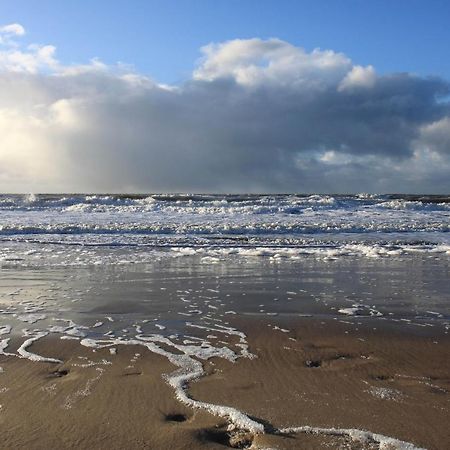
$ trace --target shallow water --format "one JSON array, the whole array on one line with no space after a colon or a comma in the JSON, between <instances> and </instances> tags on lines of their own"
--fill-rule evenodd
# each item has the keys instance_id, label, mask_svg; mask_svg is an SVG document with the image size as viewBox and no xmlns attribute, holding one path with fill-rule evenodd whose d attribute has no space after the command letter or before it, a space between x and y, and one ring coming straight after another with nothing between
<instances>
[{"instance_id":1,"label":"shallow water","mask_svg":"<svg viewBox=\"0 0 450 450\"><path fill-rule=\"evenodd\" d=\"M165 335L191 333L193 328L187 323L208 326L227 323L236 316L249 315L271 318L301 315L359 321L369 318L419 327L449 327L450 281L450 260L446 255L412 254L399 257L371 258L360 256L335 259L319 258L311 255L298 259L264 257L242 258L239 254L212 261L197 255L187 255L182 258L161 257L147 263L123 264L81 265L68 268L58 265L54 267L2 267L0 283L0 317L2 325L11 325L13 332L20 332L26 325L51 330L58 320L71 320L85 327L83 334L97 337L106 333L117 336L136 334L136 326L141 333L158 332ZM102 259L121 260L130 249L101 247Z\"/></svg>"}]
</instances>

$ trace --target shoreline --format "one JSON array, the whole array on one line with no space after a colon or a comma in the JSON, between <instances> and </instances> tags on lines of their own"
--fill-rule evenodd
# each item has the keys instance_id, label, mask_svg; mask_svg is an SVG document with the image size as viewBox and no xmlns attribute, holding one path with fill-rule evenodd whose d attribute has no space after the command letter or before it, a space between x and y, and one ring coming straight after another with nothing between
<instances>
[{"instance_id":1,"label":"shoreline","mask_svg":"<svg viewBox=\"0 0 450 450\"><path fill-rule=\"evenodd\" d=\"M163 375L172 373L177 368L164 357L134 345L114 345L115 353L108 348L99 349L83 347L76 341L47 336L31 344L28 350L44 356L62 359L64 364L37 362L6 356L0 356L1 375L0 415L5 431L2 438L4 447L13 448L33 444L33 448L48 448L64 435L64 448L167 448L249 448L316 448L327 445L331 448L378 448L348 437L311 432L276 434L281 428L306 426L365 430L398 439L429 449L445 449L450 442L447 425L450 383L450 337L442 331L385 326L377 319L375 328L368 322L358 326L331 320L326 321L309 318L236 318L229 321L246 335L250 350L257 358L239 358L235 363L215 357L202 362L205 375L189 383L187 392L191 399L236 408L264 426L266 433L254 434L243 430L227 431L228 421L198 408L190 408L177 400L174 391L164 380ZM19 420L26 416L27 427ZM8 350L13 350L17 343L12 343ZM82 427L84 438L78 432Z\"/></svg>"}]
</instances>

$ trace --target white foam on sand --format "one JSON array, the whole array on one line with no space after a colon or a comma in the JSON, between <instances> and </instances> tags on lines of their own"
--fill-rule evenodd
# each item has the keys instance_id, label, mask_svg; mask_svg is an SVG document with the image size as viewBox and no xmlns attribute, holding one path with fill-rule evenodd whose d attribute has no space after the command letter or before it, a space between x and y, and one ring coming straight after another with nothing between
<instances>
[{"instance_id":1,"label":"white foam on sand","mask_svg":"<svg viewBox=\"0 0 450 450\"><path fill-rule=\"evenodd\" d=\"M0 326L0 335L5 335L10 333L12 328L10 325L3 325L5 326Z\"/></svg>"},{"instance_id":2,"label":"white foam on sand","mask_svg":"<svg viewBox=\"0 0 450 450\"><path fill-rule=\"evenodd\" d=\"M7 352L5 351L8 347L10 339L11 338L6 338L1 340L0 341L0 355L11 356L17 356L16 354Z\"/></svg>"},{"instance_id":3,"label":"white foam on sand","mask_svg":"<svg viewBox=\"0 0 450 450\"><path fill-rule=\"evenodd\" d=\"M361 310L360 308L356 307L353 307L349 308L342 308L337 311L340 313L346 315L352 316L360 314Z\"/></svg>"},{"instance_id":4,"label":"white foam on sand","mask_svg":"<svg viewBox=\"0 0 450 450\"><path fill-rule=\"evenodd\" d=\"M28 359L32 361L46 362L55 363L62 363L62 361L58 359L48 357L44 357L27 351L27 348L32 344L38 340L48 335L48 332L39 332L25 340L22 344L18 349L17 352L21 357Z\"/></svg>"},{"instance_id":5,"label":"white foam on sand","mask_svg":"<svg viewBox=\"0 0 450 450\"><path fill-rule=\"evenodd\" d=\"M100 367L95 367L96 375L92 378L88 379L84 387L73 393L68 395L63 406L64 409L71 409L77 401L81 398L88 396L92 393L92 387L97 383L104 373L104 369Z\"/></svg>"},{"instance_id":6,"label":"white foam on sand","mask_svg":"<svg viewBox=\"0 0 450 450\"><path fill-rule=\"evenodd\" d=\"M205 360L214 357L219 357L227 359L234 362L239 356L226 347L218 348L208 345L183 345L174 343L167 338L159 335L153 335L151 336L137 336L136 339L125 340L121 339L105 340L83 339L80 344L93 348L100 348L118 345L142 345L148 348L152 352L164 356L173 364L179 368L171 374L165 376L167 382L175 391L176 398L183 403L191 407L205 410L214 415L228 419L232 428L243 429L255 433L264 433L264 425L250 418L244 413L232 407L217 405L192 399L187 393L187 384L203 376L204 372L202 363L193 357ZM184 353L178 354L171 353L156 344L159 343L171 346Z\"/></svg>"},{"instance_id":7,"label":"white foam on sand","mask_svg":"<svg viewBox=\"0 0 450 450\"><path fill-rule=\"evenodd\" d=\"M382 400L398 400L402 397L402 393L399 391L395 389L380 387L373 386L367 391L373 396Z\"/></svg>"},{"instance_id":8,"label":"white foam on sand","mask_svg":"<svg viewBox=\"0 0 450 450\"><path fill-rule=\"evenodd\" d=\"M342 308L338 309L338 313L348 316L371 316L371 317L375 316L379 317L384 315L379 311L367 305L359 304L355 304L351 307Z\"/></svg>"},{"instance_id":9,"label":"white foam on sand","mask_svg":"<svg viewBox=\"0 0 450 450\"><path fill-rule=\"evenodd\" d=\"M32 323L36 323L38 321L46 319L46 315L44 314L23 314L15 316L18 320L32 324Z\"/></svg>"},{"instance_id":10,"label":"white foam on sand","mask_svg":"<svg viewBox=\"0 0 450 450\"><path fill-rule=\"evenodd\" d=\"M67 326L51 326L47 328L48 331L54 333L63 333L69 336L74 337L81 338L86 336L86 332L81 330L87 330L90 328L88 327L77 324L71 320L61 319L55 319L58 321L67 322Z\"/></svg>"},{"instance_id":11,"label":"white foam on sand","mask_svg":"<svg viewBox=\"0 0 450 450\"><path fill-rule=\"evenodd\" d=\"M48 335L48 332L39 332L32 334L26 332L25 336L28 337L17 350L17 353L11 353L5 351L9 344L10 338L0 340L0 355L11 356L28 359L32 361L41 362L62 363L62 361L54 358L46 357L38 355L34 353L28 352L27 349L30 346L36 341Z\"/></svg>"},{"instance_id":12,"label":"white foam on sand","mask_svg":"<svg viewBox=\"0 0 450 450\"><path fill-rule=\"evenodd\" d=\"M292 427L279 430L280 434L292 434L303 433L321 435L348 437L353 441L365 444L378 444L380 450L390 450L394 449L399 450L425 450L424 448L418 447L410 443L379 434L357 429L348 429L326 428L306 426L302 426L298 427Z\"/></svg>"},{"instance_id":13,"label":"white foam on sand","mask_svg":"<svg viewBox=\"0 0 450 450\"><path fill-rule=\"evenodd\" d=\"M273 326L273 330L278 330L284 333L289 333L290 331L291 330L281 328L277 326Z\"/></svg>"}]
</instances>

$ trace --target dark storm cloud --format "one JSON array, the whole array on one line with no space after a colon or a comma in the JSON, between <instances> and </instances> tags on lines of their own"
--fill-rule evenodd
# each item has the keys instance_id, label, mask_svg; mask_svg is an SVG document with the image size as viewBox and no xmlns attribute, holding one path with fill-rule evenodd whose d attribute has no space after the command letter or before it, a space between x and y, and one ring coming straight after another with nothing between
<instances>
[{"instance_id":1,"label":"dark storm cloud","mask_svg":"<svg viewBox=\"0 0 450 450\"><path fill-rule=\"evenodd\" d=\"M328 51L305 52L283 41L254 39L232 41L203 48L204 58L191 79L178 86L163 86L137 74L105 66L97 61L87 66L62 67L52 57L45 70L29 70L38 66L27 61L28 67L12 67L4 62L0 82L0 186L2 190L65 191L426 191L450 191L450 182L445 175L449 169L449 104L444 99L450 92L449 84L440 78L421 78L407 74L377 75L372 67L355 66L343 55Z\"/></svg>"}]
</instances>

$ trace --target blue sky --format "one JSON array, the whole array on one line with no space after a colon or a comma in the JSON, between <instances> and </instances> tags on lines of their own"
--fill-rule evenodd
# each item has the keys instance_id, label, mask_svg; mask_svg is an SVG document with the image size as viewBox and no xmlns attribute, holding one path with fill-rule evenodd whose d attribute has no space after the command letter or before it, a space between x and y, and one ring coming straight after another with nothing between
<instances>
[{"instance_id":1,"label":"blue sky","mask_svg":"<svg viewBox=\"0 0 450 450\"><path fill-rule=\"evenodd\" d=\"M436 75L450 79L450 2L445 0L310 0L306 1L230 0L127 0L16 0L0 3L1 23L19 22L27 31L24 42L56 45L59 60L65 63L84 63L94 56L109 64L119 61L134 65L138 71L147 74L161 82L176 83L189 78L199 54L200 47L211 42L222 42L230 39L255 37L264 38L277 37L309 50L319 47L344 53L356 63L362 65L372 64L379 73L404 71L424 75Z\"/></svg>"}]
</instances>

